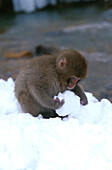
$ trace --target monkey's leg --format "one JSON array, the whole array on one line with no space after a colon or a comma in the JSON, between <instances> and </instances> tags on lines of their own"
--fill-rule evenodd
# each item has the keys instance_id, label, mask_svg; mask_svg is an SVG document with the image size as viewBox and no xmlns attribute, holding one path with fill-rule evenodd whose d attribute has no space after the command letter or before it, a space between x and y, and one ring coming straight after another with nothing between
<instances>
[{"instance_id":1,"label":"monkey's leg","mask_svg":"<svg viewBox=\"0 0 112 170\"><path fill-rule=\"evenodd\" d=\"M32 114L32 115L36 117L37 116L39 115L39 108L36 102L33 97L28 94L24 93L23 93L19 96L18 100L20 104L23 111L23 112Z\"/></svg>"},{"instance_id":2,"label":"monkey's leg","mask_svg":"<svg viewBox=\"0 0 112 170\"><path fill-rule=\"evenodd\" d=\"M47 118L54 118L59 117L57 113L56 114L55 110L44 108L44 110L42 109L43 110L39 113L43 116L43 118L49 119Z\"/></svg>"},{"instance_id":3,"label":"monkey's leg","mask_svg":"<svg viewBox=\"0 0 112 170\"><path fill-rule=\"evenodd\" d=\"M33 97L27 94L23 93L22 94L20 98L19 96L19 101L22 109L25 113L29 113L36 117L40 114L45 118L47 119L48 118L53 118L58 117L58 116L55 111L55 110L50 109L46 108L45 108L36 102L34 98L33 100Z\"/></svg>"},{"instance_id":4,"label":"monkey's leg","mask_svg":"<svg viewBox=\"0 0 112 170\"><path fill-rule=\"evenodd\" d=\"M74 89L72 90L76 95L80 97L80 102L83 106L84 105L88 104L88 101L86 96L81 86L80 85L76 85Z\"/></svg>"}]
</instances>

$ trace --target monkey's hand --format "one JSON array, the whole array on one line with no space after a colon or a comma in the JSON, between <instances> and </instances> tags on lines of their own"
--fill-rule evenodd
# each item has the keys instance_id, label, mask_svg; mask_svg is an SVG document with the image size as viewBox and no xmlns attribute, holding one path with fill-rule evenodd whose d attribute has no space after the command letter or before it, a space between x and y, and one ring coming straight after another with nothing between
<instances>
[{"instance_id":1,"label":"monkey's hand","mask_svg":"<svg viewBox=\"0 0 112 170\"><path fill-rule=\"evenodd\" d=\"M55 98L57 99L54 99L55 102L57 106L56 105L57 109L58 109L62 107L65 102L65 100L64 99L60 101L58 97Z\"/></svg>"},{"instance_id":2,"label":"monkey's hand","mask_svg":"<svg viewBox=\"0 0 112 170\"><path fill-rule=\"evenodd\" d=\"M58 96L56 99L52 99L46 92L44 89L45 88L40 88L40 90L38 86L38 88L34 85L31 84L30 88L29 86L30 92L35 99L37 103L38 103L45 108L47 108L55 110L61 107L62 107L63 103L64 105L64 100L61 100L61 102L58 98Z\"/></svg>"},{"instance_id":3,"label":"monkey's hand","mask_svg":"<svg viewBox=\"0 0 112 170\"><path fill-rule=\"evenodd\" d=\"M86 104L87 106L88 102L87 98L80 98L80 101L81 105L85 106Z\"/></svg>"},{"instance_id":4,"label":"monkey's hand","mask_svg":"<svg viewBox=\"0 0 112 170\"><path fill-rule=\"evenodd\" d=\"M86 96L84 92L82 87L78 84L77 84L74 89L71 90L76 94L76 95L80 97L80 102L82 106L83 104L83 106L89 103L88 102L88 101Z\"/></svg>"}]
</instances>

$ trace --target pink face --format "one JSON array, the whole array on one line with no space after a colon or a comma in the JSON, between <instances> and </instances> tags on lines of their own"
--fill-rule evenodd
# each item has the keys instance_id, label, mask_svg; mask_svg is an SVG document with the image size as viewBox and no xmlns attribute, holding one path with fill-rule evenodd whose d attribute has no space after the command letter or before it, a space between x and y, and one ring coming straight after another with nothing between
<instances>
[{"instance_id":1,"label":"pink face","mask_svg":"<svg viewBox=\"0 0 112 170\"><path fill-rule=\"evenodd\" d=\"M72 77L69 81L67 89L70 90L72 90L76 85L76 83L81 79L79 78L78 78L74 76L75 77Z\"/></svg>"}]
</instances>

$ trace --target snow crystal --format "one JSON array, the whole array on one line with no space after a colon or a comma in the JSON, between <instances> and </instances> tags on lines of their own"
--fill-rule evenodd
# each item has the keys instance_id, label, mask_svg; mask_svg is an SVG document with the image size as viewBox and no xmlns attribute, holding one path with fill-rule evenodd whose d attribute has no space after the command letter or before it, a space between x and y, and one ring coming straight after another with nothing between
<instances>
[{"instance_id":1,"label":"snow crystal","mask_svg":"<svg viewBox=\"0 0 112 170\"><path fill-rule=\"evenodd\" d=\"M70 115L66 121L63 121L59 118L43 119L41 116L36 118L28 113L27 114L23 113L18 102L15 97L14 92L14 82L11 78L6 81L0 79L0 170L95 170L111 170L112 168L112 127L112 104L107 99L103 99L99 101L90 93L86 93L89 103L85 106L80 105L80 101L78 96L73 93L69 91L64 92L63 94L59 93L58 97L61 99L65 99L65 104L61 108L56 110L59 115Z\"/></svg>"}]
</instances>

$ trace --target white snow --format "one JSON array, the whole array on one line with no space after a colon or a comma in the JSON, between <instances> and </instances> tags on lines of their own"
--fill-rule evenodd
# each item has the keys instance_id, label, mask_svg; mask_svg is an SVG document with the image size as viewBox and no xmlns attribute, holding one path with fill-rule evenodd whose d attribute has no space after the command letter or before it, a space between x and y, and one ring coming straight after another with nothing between
<instances>
[{"instance_id":1,"label":"white snow","mask_svg":"<svg viewBox=\"0 0 112 170\"><path fill-rule=\"evenodd\" d=\"M65 104L59 109L56 110L57 114L61 116L64 116L69 115L69 119L71 117L77 118L81 122L85 123L84 122L94 123L96 122L103 121L109 114L109 118L111 116L112 112L112 106L111 102L106 99L101 99L103 100L99 101L90 93L86 93L86 95L88 99L88 105L84 106L83 107L80 103L80 98L74 94L74 93L70 91L67 91L62 94L61 92L57 97L61 100L63 99L65 100Z\"/></svg>"},{"instance_id":2,"label":"white snow","mask_svg":"<svg viewBox=\"0 0 112 170\"><path fill-rule=\"evenodd\" d=\"M0 170L101 170L111 170L112 168L112 105L107 99L103 99L99 101L90 93L86 93L89 101L89 104L85 106L80 105L79 97L75 96L72 92L67 91L63 94L58 95L59 98L65 99L65 103L62 108L57 110L58 114L63 115L69 114L69 118L62 121L60 118L48 119L36 118L27 113L28 114L23 113L14 95L14 82L11 78L6 81L0 79Z\"/></svg>"}]
</instances>

